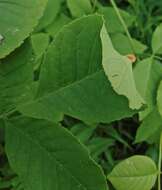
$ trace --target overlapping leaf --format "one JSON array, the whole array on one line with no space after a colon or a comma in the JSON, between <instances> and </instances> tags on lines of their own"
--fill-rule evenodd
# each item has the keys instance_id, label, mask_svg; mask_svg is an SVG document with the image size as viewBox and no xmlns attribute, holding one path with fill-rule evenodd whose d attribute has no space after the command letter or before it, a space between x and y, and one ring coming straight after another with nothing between
<instances>
[{"instance_id":1,"label":"overlapping leaf","mask_svg":"<svg viewBox=\"0 0 162 190\"><path fill-rule=\"evenodd\" d=\"M94 15L90 16L84 17L73 22L68 25L61 30L47 52L46 59L41 69L40 80L37 97L32 101L23 106L20 106L19 109L23 114L38 118L44 118L57 121L62 119L62 115L66 114L79 119L89 122L108 122L130 116L136 112L129 109L127 99L115 93L105 75L102 68L101 61L101 48L100 31L102 27L102 17Z\"/></svg>"},{"instance_id":2,"label":"overlapping leaf","mask_svg":"<svg viewBox=\"0 0 162 190\"><path fill-rule=\"evenodd\" d=\"M21 44L26 37L28 37L29 33L31 33L33 29L38 23L38 21L43 14L44 9L46 5L47 0L0 0L0 35L2 39L0 43L0 58L2 58L9 54L11 52Z\"/></svg>"},{"instance_id":3,"label":"overlapping leaf","mask_svg":"<svg viewBox=\"0 0 162 190\"><path fill-rule=\"evenodd\" d=\"M31 94L30 90L30 86L33 80L33 65L31 60L32 58L32 50L30 44L26 41L21 47L11 54L6 58L2 60L1 59L0 68L0 116L15 109L18 104L22 104L29 99Z\"/></svg>"},{"instance_id":4,"label":"overlapping leaf","mask_svg":"<svg viewBox=\"0 0 162 190\"><path fill-rule=\"evenodd\" d=\"M134 79L132 68L132 64L130 60L125 56L120 55L113 47L111 40L107 32L105 25L104 24L101 31L102 49L102 61L103 67L108 78L113 88L119 95L123 95L127 97L129 101L129 107L132 109L140 109L145 103L143 99L139 93L136 88L136 85Z\"/></svg>"}]
</instances>

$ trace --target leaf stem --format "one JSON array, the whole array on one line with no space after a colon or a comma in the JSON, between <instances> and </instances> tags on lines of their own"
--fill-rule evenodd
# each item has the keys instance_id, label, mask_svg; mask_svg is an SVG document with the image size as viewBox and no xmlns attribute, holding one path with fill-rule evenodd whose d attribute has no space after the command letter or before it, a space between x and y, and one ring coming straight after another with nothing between
<instances>
[{"instance_id":1,"label":"leaf stem","mask_svg":"<svg viewBox=\"0 0 162 190\"><path fill-rule=\"evenodd\" d=\"M111 3L120 21L125 31L125 32L128 37L130 43L133 53L135 53L135 51L132 38L126 25L125 22L122 17L116 4L114 0L110 0Z\"/></svg>"},{"instance_id":2,"label":"leaf stem","mask_svg":"<svg viewBox=\"0 0 162 190\"><path fill-rule=\"evenodd\" d=\"M98 0L93 0L93 6L92 9L94 13L96 7L97 1Z\"/></svg>"},{"instance_id":3,"label":"leaf stem","mask_svg":"<svg viewBox=\"0 0 162 190\"><path fill-rule=\"evenodd\" d=\"M161 133L159 147L159 156L158 169L158 190L161 190L161 168L162 154L162 133Z\"/></svg>"}]
</instances>

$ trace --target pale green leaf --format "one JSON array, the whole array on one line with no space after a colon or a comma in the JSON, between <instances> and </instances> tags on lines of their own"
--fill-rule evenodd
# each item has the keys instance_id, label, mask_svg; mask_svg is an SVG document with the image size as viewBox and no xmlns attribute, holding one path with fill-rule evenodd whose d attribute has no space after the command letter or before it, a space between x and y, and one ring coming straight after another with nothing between
<instances>
[{"instance_id":1,"label":"pale green leaf","mask_svg":"<svg viewBox=\"0 0 162 190\"><path fill-rule=\"evenodd\" d=\"M136 87L132 70L132 64L130 60L125 56L123 56L116 51L113 46L110 38L107 32L105 25L104 24L101 31L102 49L102 64L105 72L113 88L119 95L123 95L127 97L129 101L129 107L132 109L140 109L143 105L145 103L143 99L140 95L136 88Z\"/></svg>"},{"instance_id":2,"label":"pale green leaf","mask_svg":"<svg viewBox=\"0 0 162 190\"><path fill-rule=\"evenodd\" d=\"M99 167L90 157L86 148L77 141L77 139L63 127L59 125L48 122L44 120L37 120L21 117L6 122L6 150L7 154L10 164L14 170L20 178L25 190L84 190L106 190L108 189L106 181L102 171Z\"/></svg>"},{"instance_id":3,"label":"pale green leaf","mask_svg":"<svg viewBox=\"0 0 162 190\"><path fill-rule=\"evenodd\" d=\"M67 5L73 17L80 17L87 14L92 13L92 8L90 0L67 0Z\"/></svg>"},{"instance_id":4,"label":"pale green leaf","mask_svg":"<svg viewBox=\"0 0 162 190\"><path fill-rule=\"evenodd\" d=\"M38 24L38 21L42 15L45 7L46 5L47 0L0 0L0 35L3 40L1 40L0 45L0 58L3 58L15 49L22 43L25 38L27 38L32 31L34 27Z\"/></svg>"},{"instance_id":5,"label":"pale green leaf","mask_svg":"<svg viewBox=\"0 0 162 190\"><path fill-rule=\"evenodd\" d=\"M162 24L160 24L156 29L153 34L152 41L152 45L153 53L156 54L162 54L162 43L161 39L162 33Z\"/></svg>"},{"instance_id":6,"label":"pale green leaf","mask_svg":"<svg viewBox=\"0 0 162 190\"><path fill-rule=\"evenodd\" d=\"M19 110L25 115L40 118L57 121L61 119L64 114L83 120L89 123L109 122L126 117L132 116L136 111L129 109L128 102L126 98L115 93L103 71L101 63L102 58L101 53L101 46L100 31L103 24L102 17L95 15L91 16L87 16L77 20L62 28L62 29L56 37L54 41L48 49L45 61L41 68L40 79L38 90L37 97L30 102L26 102L25 106L19 106Z\"/></svg>"},{"instance_id":7,"label":"pale green leaf","mask_svg":"<svg viewBox=\"0 0 162 190\"><path fill-rule=\"evenodd\" d=\"M149 157L143 156L133 156L123 161L117 165L115 167L112 171L108 176L108 178L111 182L115 188L117 190L138 190L151 190L152 188L155 184L157 176L157 169L155 164L153 160L152 161Z\"/></svg>"}]
</instances>

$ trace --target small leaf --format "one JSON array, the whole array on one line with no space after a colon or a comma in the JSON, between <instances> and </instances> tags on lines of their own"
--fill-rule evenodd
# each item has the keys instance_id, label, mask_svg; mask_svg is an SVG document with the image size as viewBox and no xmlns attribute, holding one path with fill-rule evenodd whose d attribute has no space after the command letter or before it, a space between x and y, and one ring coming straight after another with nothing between
<instances>
[{"instance_id":1,"label":"small leaf","mask_svg":"<svg viewBox=\"0 0 162 190\"><path fill-rule=\"evenodd\" d=\"M161 40L162 32L162 24L160 24L156 29L153 34L152 41L152 45L153 53L156 54L162 54L162 44Z\"/></svg>"},{"instance_id":2,"label":"small leaf","mask_svg":"<svg viewBox=\"0 0 162 190\"><path fill-rule=\"evenodd\" d=\"M132 109L140 109L143 105L145 103L143 99L140 95L136 88L136 87L132 70L132 64L130 60L125 56L120 55L113 47L111 40L104 25L103 26L101 31L102 49L102 61L103 67L108 78L113 88L119 95L123 95L127 97L129 101L129 107Z\"/></svg>"},{"instance_id":3,"label":"small leaf","mask_svg":"<svg viewBox=\"0 0 162 190\"><path fill-rule=\"evenodd\" d=\"M67 0L67 4L70 11L73 17L80 17L84 15L88 14L92 12L92 8L90 0Z\"/></svg>"},{"instance_id":4,"label":"small leaf","mask_svg":"<svg viewBox=\"0 0 162 190\"><path fill-rule=\"evenodd\" d=\"M49 40L49 35L44 33L36 33L37 34L33 34L31 37L31 39L32 47L36 57L37 57L37 59L41 57L45 52L49 44L50 38Z\"/></svg>"},{"instance_id":5,"label":"small leaf","mask_svg":"<svg viewBox=\"0 0 162 190\"><path fill-rule=\"evenodd\" d=\"M149 113L151 113L156 105L156 101L157 91L158 86L162 78L162 64L158 61L154 60L150 57L151 58L147 58L137 63L134 69L134 75L137 89L145 100L147 104L147 108L141 112L140 113L140 119L144 119Z\"/></svg>"},{"instance_id":6,"label":"small leaf","mask_svg":"<svg viewBox=\"0 0 162 190\"><path fill-rule=\"evenodd\" d=\"M56 35L64 25L68 24L71 20L72 19L64 14L60 14L62 15L58 15L52 23L47 27L46 28L45 30L53 37L57 36Z\"/></svg>"},{"instance_id":7,"label":"small leaf","mask_svg":"<svg viewBox=\"0 0 162 190\"><path fill-rule=\"evenodd\" d=\"M144 117L146 118L142 121L142 123L139 127L137 131L135 143L140 143L138 142L146 141L150 143L157 142L159 142L159 138L161 133L160 133L162 130L162 118L159 113L156 107L155 107L151 113L146 116L148 117ZM154 139L155 135L157 138L158 139Z\"/></svg>"},{"instance_id":8,"label":"small leaf","mask_svg":"<svg viewBox=\"0 0 162 190\"><path fill-rule=\"evenodd\" d=\"M50 24L52 23L52 22L56 17L59 12L60 8L61 1L59 0L48 0L44 13L43 17L41 18L39 23L36 29L37 30L41 30L45 28Z\"/></svg>"},{"instance_id":9,"label":"small leaf","mask_svg":"<svg viewBox=\"0 0 162 190\"><path fill-rule=\"evenodd\" d=\"M155 184L158 172L155 164L153 160L152 161L149 157L143 156L133 156L123 161L116 166L108 176L108 178L111 182L115 188L117 190L142 190L151 190L151 189Z\"/></svg>"},{"instance_id":10,"label":"small leaf","mask_svg":"<svg viewBox=\"0 0 162 190\"><path fill-rule=\"evenodd\" d=\"M1 39L0 46L0 58L2 58L9 54L11 52L22 44L25 38L27 38L34 28L38 23L38 21L42 15L46 5L47 1L48 0L0 0L0 34L3 38L3 44Z\"/></svg>"},{"instance_id":11,"label":"small leaf","mask_svg":"<svg viewBox=\"0 0 162 190\"><path fill-rule=\"evenodd\" d=\"M59 125L48 122L44 120L37 120L29 118L19 117L6 122L6 150L9 161L12 167L17 174L20 178L25 190L84 190L106 190L108 189L104 175L100 168L90 157L87 150L83 145L79 143L75 137L64 128Z\"/></svg>"}]
</instances>

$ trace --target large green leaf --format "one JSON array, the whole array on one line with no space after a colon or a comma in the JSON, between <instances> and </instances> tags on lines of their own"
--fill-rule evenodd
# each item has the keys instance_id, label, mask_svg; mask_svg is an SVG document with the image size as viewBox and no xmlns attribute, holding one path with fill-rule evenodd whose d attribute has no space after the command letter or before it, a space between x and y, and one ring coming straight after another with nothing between
<instances>
[{"instance_id":1,"label":"large green leaf","mask_svg":"<svg viewBox=\"0 0 162 190\"><path fill-rule=\"evenodd\" d=\"M162 66L160 62L158 61L156 61L151 58L147 58L137 63L134 70L134 75L136 83L137 88L140 93L144 99L145 99L147 104L147 108L143 111L140 114L140 118L142 119L146 117L152 111L156 105L156 101L157 89L161 79L162 79Z\"/></svg>"},{"instance_id":2,"label":"large green leaf","mask_svg":"<svg viewBox=\"0 0 162 190\"><path fill-rule=\"evenodd\" d=\"M86 148L82 145L77 140L74 136L61 126L48 122L44 120L37 120L21 117L6 122L6 149L8 158L11 165L14 170L19 176L25 189L26 190L85 190L107 190L107 186L105 178L101 170L97 165L90 157Z\"/></svg>"},{"instance_id":3,"label":"large green leaf","mask_svg":"<svg viewBox=\"0 0 162 190\"><path fill-rule=\"evenodd\" d=\"M144 103L144 101L137 90L136 87L132 70L132 64L130 60L125 56L123 56L116 51L113 46L110 38L107 32L105 25L104 24L101 31L102 49L102 61L103 67L108 78L113 88L118 94L123 95L127 97L129 101L129 107L132 109L140 109Z\"/></svg>"},{"instance_id":4,"label":"large green leaf","mask_svg":"<svg viewBox=\"0 0 162 190\"><path fill-rule=\"evenodd\" d=\"M4 59L1 60L0 67L0 115L5 114L8 112L12 111L16 106L17 105L23 103L29 98L31 94L30 90L30 86L33 80L33 65L31 60L32 58L32 54L31 45L27 42L25 42L21 47L12 53Z\"/></svg>"},{"instance_id":5,"label":"large green leaf","mask_svg":"<svg viewBox=\"0 0 162 190\"><path fill-rule=\"evenodd\" d=\"M149 157L143 156L133 156L123 161L117 165L109 175L108 178L111 182L115 188L117 190L138 190L151 190L151 189L155 184L155 183L157 176L157 171L155 163Z\"/></svg>"},{"instance_id":6,"label":"large green leaf","mask_svg":"<svg viewBox=\"0 0 162 190\"><path fill-rule=\"evenodd\" d=\"M153 34L152 41L152 45L153 53L156 54L162 54L162 44L161 40L162 32L162 24L160 24L156 29Z\"/></svg>"},{"instance_id":7,"label":"large green leaf","mask_svg":"<svg viewBox=\"0 0 162 190\"><path fill-rule=\"evenodd\" d=\"M157 142L159 142L160 136L162 129L162 118L159 113L156 107L151 111L151 113L147 115L147 116L143 121L139 127L137 131L136 138L135 142L138 143L144 141L146 141L150 143Z\"/></svg>"},{"instance_id":8,"label":"large green leaf","mask_svg":"<svg viewBox=\"0 0 162 190\"><path fill-rule=\"evenodd\" d=\"M26 37L28 37L29 33L31 33L34 27L37 25L38 21L42 15L47 1L48 0L0 0L0 35L4 38L2 42L1 44L0 42L0 58L3 58L20 45Z\"/></svg>"},{"instance_id":9,"label":"large green leaf","mask_svg":"<svg viewBox=\"0 0 162 190\"><path fill-rule=\"evenodd\" d=\"M87 14L92 13L92 8L90 0L76 0L78 1L74 0L67 0L67 5L73 17L80 17Z\"/></svg>"},{"instance_id":10,"label":"large green leaf","mask_svg":"<svg viewBox=\"0 0 162 190\"><path fill-rule=\"evenodd\" d=\"M84 17L73 22L63 28L56 37L54 41L47 52L46 59L42 67L40 77L40 82L36 98L32 101L23 106L19 107L19 110L26 115L38 118L44 118L56 121L62 119L61 115L66 114L76 118L90 122L108 122L112 121L133 115L135 112L129 109L128 102L126 98L115 93L105 75L102 69L101 60L101 48L100 31L102 27L102 17L94 15L90 16Z\"/></svg>"}]
</instances>

